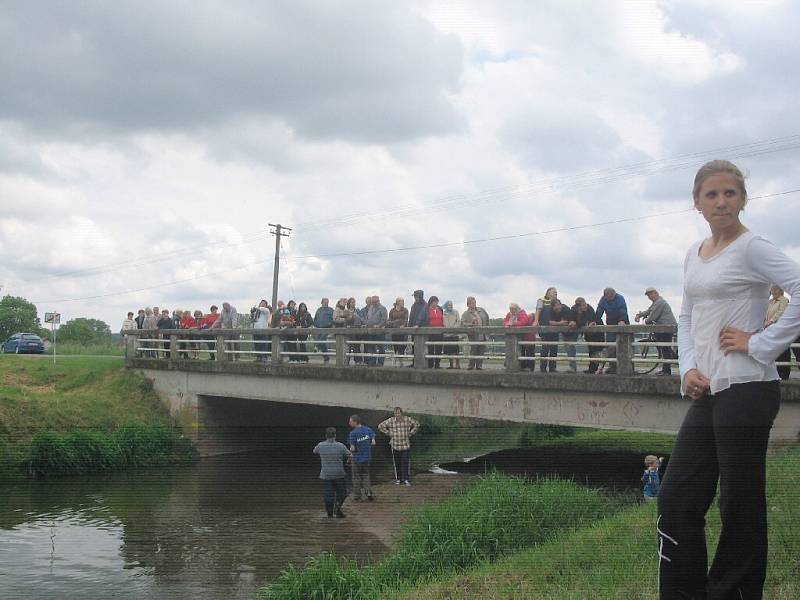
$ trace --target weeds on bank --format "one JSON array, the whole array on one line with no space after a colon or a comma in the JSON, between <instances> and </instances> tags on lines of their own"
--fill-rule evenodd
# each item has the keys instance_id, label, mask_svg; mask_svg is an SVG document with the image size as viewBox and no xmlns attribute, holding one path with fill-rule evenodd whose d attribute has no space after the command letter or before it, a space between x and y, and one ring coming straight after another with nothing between
<instances>
[{"instance_id":1,"label":"weeds on bank","mask_svg":"<svg viewBox=\"0 0 800 600\"><path fill-rule=\"evenodd\" d=\"M522 598L535 598L545 600L583 600L590 597L596 600L651 600L657 598L658 555L654 532L657 517L655 504L640 504L618 512L599 523L560 536L534 548L524 549L494 562L484 562L476 568L456 576L445 574L416 586L407 585L401 593L384 597L400 600L516 600ZM767 459L767 488L769 539L768 571L763 598L773 600L793 600L800 597L800 583L796 580L800 567L800 538L796 534L799 523L796 505L796 491L800 483L800 447L778 450ZM719 512L715 502L707 516L707 540L709 553L713 554L720 531Z\"/></svg>"},{"instance_id":2,"label":"weeds on bank","mask_svg":"<svg viewBox=\"0 0 800 600\"><path fill-rule=\"evenodd\" d=\"M323 600L362 600L378 598L385 592L419 581L459 571L518 549L528 547L554 537L559 533L613 512L621 502L571 482L555 479L539 480L535 482L493 473L479 479L443 502L423 506L407 525L392 551L385 559L375 564L361 568L353 561L339 559L333 554L327 553L314 558L303 568L290 567L274 582L260 591L260 600L318 599Z\"/></svg>"},{"instance_id":3,"label":"weeds on bank","mask_svg":"<svg viewBox=\"0 0 800 600\"><path fill-rule=\"evenodd\" d=\"M172 430L167 410L147 380L125 369L121 361L100 358L74 357L53 364L52 360L3 354L0 358L0 479L16 479L33 467L34 472L51 474L84 473L117 470L132 467L183 461L184 445L192 446L188 440L176 441L179 435Z\"/></svg>"},{"instance_id":4,"label":"weeds on bank","mask_svg":"<svg viewBox=\"0 0 800 600\"><path fill-rule=\"evenodd\" d=\"M187 463L195 459L195 450L193 444L173 429L161 424L142 424L130 423L110 433L100 431L82 430L66 433L43 432L36 435L31 442L30 457L26 462L30 474L40 476L80 475L94 473L116 471L147 466Z\"/></svg>"}]
</instances>

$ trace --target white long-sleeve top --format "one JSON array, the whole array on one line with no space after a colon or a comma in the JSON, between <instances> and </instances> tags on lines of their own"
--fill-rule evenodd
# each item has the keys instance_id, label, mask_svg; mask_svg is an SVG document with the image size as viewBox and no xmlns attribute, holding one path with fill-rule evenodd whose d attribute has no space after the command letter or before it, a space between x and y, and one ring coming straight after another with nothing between
<instances>
[{"instance_id":1,"label":"white long-sleeve top","mask_svg":"<svg viewBox=\"0 0 800 600\"><path fill-rule=\"evenodd\" d=\"M774 361L800 334L800 266L770 242L747 230L714 257L705 261L698 255L702 241L694 243L688 251L684 265L684 293L678 324L678 347L682 395L684 375L693 367L710 379L710 393L717 393L737 383L774 380L779 378ZM771 284L777 284L791 295L790 304L778 322L766 329L762 329ZM749 332L757 332L749 340L747 353L734 352L725 356L720 349L719 333L727 325Z\"/></svg>"}]
</instances>

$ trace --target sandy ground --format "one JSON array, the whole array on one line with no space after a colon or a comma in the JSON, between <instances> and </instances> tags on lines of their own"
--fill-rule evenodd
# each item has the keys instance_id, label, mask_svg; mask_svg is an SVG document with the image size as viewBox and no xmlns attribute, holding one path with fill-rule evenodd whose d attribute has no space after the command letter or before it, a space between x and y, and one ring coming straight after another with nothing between
<instances>
[{"instance_id":1,"label":"sandy ground","mask_svg":"<svg viewBox=\"0 0 800 600\"><path fill-rule=\"evenodd\" d=\"M396 485L392 482L373 485L374 502L355 502L349 496L342 509L347 514L346 523L374 536L388 548L403 525L416 507L425 502L437 501L445 497L455 488L474 476L461 474L445 475L429 473L416 474L412 486Z\"/></svg>"}]
</instances>

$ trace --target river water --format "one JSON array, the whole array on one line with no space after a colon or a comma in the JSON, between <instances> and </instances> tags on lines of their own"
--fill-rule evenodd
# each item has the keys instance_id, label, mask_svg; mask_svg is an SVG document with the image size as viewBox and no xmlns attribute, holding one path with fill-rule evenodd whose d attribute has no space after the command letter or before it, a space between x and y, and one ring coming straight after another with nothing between
<instances>
[{"instance_id":1,"label":"river water","mask_svg":"<svg viewBox=\"0 0 800 600\"><path fill-rule=\"evenodd\" d=\"M278 575L289 564L303 565L307 558L327 549L360 561L386 552L385 539L356 526L354 520L329 520L322 511L317 458L310 453L317 432L309 432L299 444L296 431L291 444L275 443L252 453L206 458L191 466L99 476L30 481L0 488L0 597L17 599L48 598L190 599L252 598L256 589ZM389 455L379 446L374 462L374 480L385 483L394 479ZM447 435L439 435L437 444L453 450ZM487 464L474 461L469 470L481 471Z\"/></svg>"},{"instance_id":2,"label":"river water","mask_svg":"<svg viewBox=\"0 0 800 600\"><path fill-rule=\"evenodd\" d=\"M318 478L319 462L308 447L206 458L191 466L111 475L26 482L0 489L0 598L176 598L252 598L255 589L278 574L289 563L303 564L307 557L328 549L361 560L386 550L379 538L354 531L323 515ZM378 469L377 479L386 479L386 472Z\"/></svg>"}]
</instances>

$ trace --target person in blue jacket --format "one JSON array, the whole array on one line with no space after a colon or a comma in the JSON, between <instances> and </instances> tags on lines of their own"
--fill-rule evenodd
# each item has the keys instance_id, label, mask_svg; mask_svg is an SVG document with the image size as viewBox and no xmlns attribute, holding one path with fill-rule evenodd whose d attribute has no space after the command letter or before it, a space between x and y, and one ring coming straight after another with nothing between
<instances>
[{"instance_id":1,"label":"person in blue jacket","mask_svg":"<svg viewBox=\"0 0 800 600\"><path fill-rule=\"evenodd\" d=\"M362 424L359 414L354 414L348 419L351 430L348 435L347 441L352 453L352 476L354 501L368 500L372 502L373 498L371 487L370 472L372 447L376 445L376 435L372 429Z\"/></svg>"},{"instance_id":2,"label":"person in blue jacket","mask_svg":"<svg viewBox=\"0 0 800 600\"><path fill-rule=\"evenodd\" d=\"M649 455L644 458L645 470L641 480L644 485L643 490L643 496L646 501L653 501L657 500L661 484L660 480L660 476L658 471L664 458L659 458L653 455Z\"/></svg>"}]
</instances>

